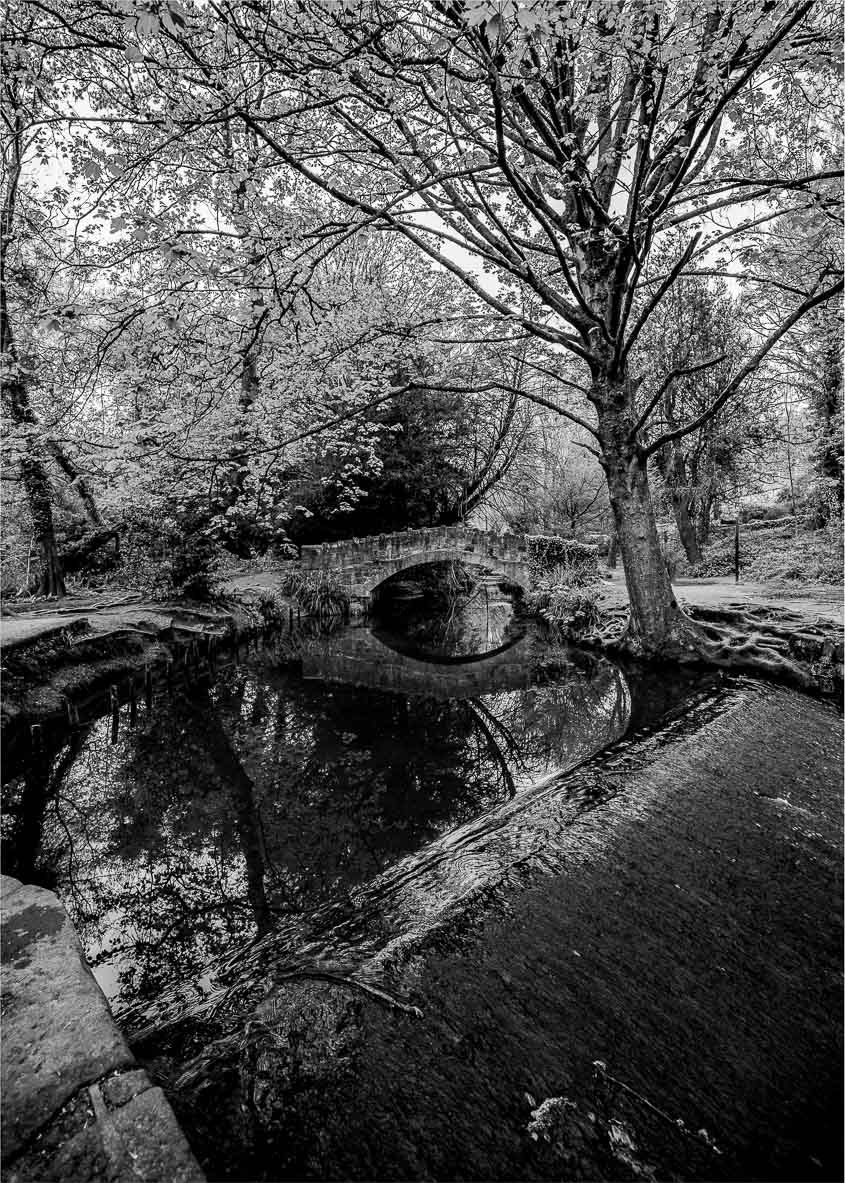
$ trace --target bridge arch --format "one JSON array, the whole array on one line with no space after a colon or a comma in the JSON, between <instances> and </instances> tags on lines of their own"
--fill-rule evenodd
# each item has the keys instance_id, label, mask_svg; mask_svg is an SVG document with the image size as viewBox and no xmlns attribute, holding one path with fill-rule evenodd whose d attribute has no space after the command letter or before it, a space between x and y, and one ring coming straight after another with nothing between
<instances>
[{"instance_id":1,"label":"bridge arch","mask_svg":"<svg viewBox=\"0 0 845 1183\"><path fill-rule=\"evenodd\" d=\"M524 535L500 534L458 526L406 531L302 548L301 562L303 571L330 571L344 578L354 599L368 600L377 587L391 577L418 566L453 560L482 566L527 590L529 586L528 542Z\"/></svg>"}]
</instances>

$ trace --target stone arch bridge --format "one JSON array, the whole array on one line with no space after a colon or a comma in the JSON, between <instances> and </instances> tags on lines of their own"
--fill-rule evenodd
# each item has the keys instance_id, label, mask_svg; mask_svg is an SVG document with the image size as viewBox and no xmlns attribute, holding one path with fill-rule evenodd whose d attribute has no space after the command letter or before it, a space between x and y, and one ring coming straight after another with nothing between
<instances>
[{"instance_id":1,"label":"stone arch bridge","mask_svg":"<svg viewBox=\"0 0 845 1183\"><path fill-rule=\"evenodd\" d=\"M423 564L454 560L484 567L527 590L529 585L528 537L514 534L500 534L459 526L449 526L404 531L301 548L301 569L305 572L329 571L339 576L348 584L351 599L366 602L378 586L393 575Z\"/></svg>"}]
</instances>

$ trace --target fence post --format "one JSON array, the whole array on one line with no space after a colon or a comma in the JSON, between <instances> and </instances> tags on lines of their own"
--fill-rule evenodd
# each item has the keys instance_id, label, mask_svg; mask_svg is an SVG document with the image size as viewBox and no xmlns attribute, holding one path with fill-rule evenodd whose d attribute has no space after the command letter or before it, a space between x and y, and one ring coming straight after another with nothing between
<instances>
[{"instance_id":1,"label":"fence post","mask_svg":"<svg viewBox=\"0 0 845 1183\"><path fill-rule=\"evenodd\" d=\"M734 549L734 560L735 582L738 583L740 579L740 513L737 509L735 524Z\"/></svg>"}]
</instances>

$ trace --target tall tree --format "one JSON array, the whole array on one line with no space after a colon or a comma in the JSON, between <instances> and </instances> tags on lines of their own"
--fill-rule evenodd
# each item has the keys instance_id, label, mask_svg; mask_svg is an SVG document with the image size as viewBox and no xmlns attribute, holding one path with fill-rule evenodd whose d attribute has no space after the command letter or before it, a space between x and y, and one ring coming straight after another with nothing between
<instances>
[{"instance_id":1,"label":"tall tree","mask_svg":"<svg viewBox=\"0 0 845 1183\"><path fill-rule=\"evenodd\" d=\"M685 436L673 437L653 454L674 517L679 537L690 564L701 562L702 548L708 538L712 506L730 486L744 454L760 453L772 415L766 410L767 394L750 377L721 409L707 418L706 412L741 363L743 355L748 349L749 330L743 325L741 302L729 296L722 281L693 277L680 279L669 291L648 322L634 352L637 369L651 389L663 391L648 426L645 436L675 431L678 425L705 415L699 427Z\"/></svg>"},{"instance_id":2,"label":"tall tree","mask_svg":"<svg viewBox=\"0 0 845 1183\"><path fill-rule=\"evenodd\" d=\"M19 444L18 465L29 508L33 537L39 555L39 594L64 596L65 586L53 521L53 497L47 459L41 446L38 420L33 407L30 389L36 376L33 353L19 339L14 321L15 306L31 297L36 278L20 244L31 236L36 212L21 210L26 161L49 150L49 129L41 117L43 104L42 93L52 82L42 54L27 55L22 45L4 41L0 61L3 73L2 90L2 207L0 211L0 380L4 410L17 430Z\"/></svg>"}]
</instances>

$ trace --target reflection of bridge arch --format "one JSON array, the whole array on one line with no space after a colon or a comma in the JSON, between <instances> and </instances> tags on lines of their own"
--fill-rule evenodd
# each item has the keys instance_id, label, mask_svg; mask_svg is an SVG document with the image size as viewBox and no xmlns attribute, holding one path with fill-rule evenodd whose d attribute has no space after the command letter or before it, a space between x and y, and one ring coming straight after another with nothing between
<instances>
[{"instance_id":1,"label":"reflection of bridge arch","mask_svg":"<svg viewBox=\"0 0 845 1183\"><path fill-rule=\"evenodd\" d=\"M421 694L440 699L472 697L500 691L526 688L536 682L537 674L530 652L529 638L524 635L487 654L458 661L443 662L418 658L391 648L366 628L352 628L308 649L303 656L303 676L407 694Z\"/></svg>"},{"instance_id":2,"label":"reflection of bridge arch","mask_svg":"<svg viewBox=\"0 0 845 1183\"><path fill-rule=\"evenodd\" d=\"M434 666L459 666L485 662L499 656L511 649L526 636L526 628L522 624L521 631L510 636L502 643L485 652L461 655L437 654L424 655L414 651L411 642L404 646L376 627L371 628L372 637L392 653L409 657L421 665Z\"/></svg>"},{"instance_id":3,"label":"reflection of bridge arch","mask_svg":"<svg viewBox=\"0 0 845 1183\"><path fill-rule=\"evenodd\" d=\"M521 535L492 533L460 526L451 526L407 531L302 548L301 561L303 571L330 571L341 576L348 583L353 598L367 600L378 586L392 576L422 565L456 560L486 567L513 583L527 588L529 584L527 537Z\"/></svg>"}]
</instances>

